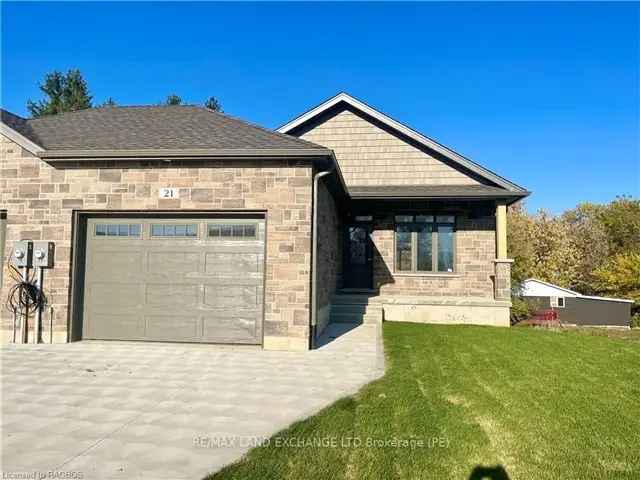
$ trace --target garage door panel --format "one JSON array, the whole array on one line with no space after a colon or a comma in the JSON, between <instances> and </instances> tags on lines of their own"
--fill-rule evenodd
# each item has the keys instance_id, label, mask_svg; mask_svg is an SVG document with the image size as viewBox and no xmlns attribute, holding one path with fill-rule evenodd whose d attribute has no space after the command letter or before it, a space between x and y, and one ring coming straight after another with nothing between
<instances>
[{"instance_id":1,"label":"garage door panel","mask_svg":"<svg viewBox=\"0 0 640 480\"><path fill-rule=\"evenodd\" d=\"M150 315L145 317L146 329L145 336L151 339L161 341L192 341L200 336L199 327L200 321L197 315Z\"/></svg>"},{"instance_id":2,"label":"garage door panel","mask_svg":"<svg viewBox=\"0 0 640 480\"><path fill-rule=\"evenodd\" d=\"M218 252L205 253L205 273L217 275L231 273L237 274L246 273L258 273L262 271L263 260L261 255L257 253Z\"/></svg>"},{"instance_id":3,"label":"garage door panel","mask_svg":"<svg viewBox=\"0 0 640 480\"><path fill-rule=\"evenodd\" d=\"M201 262L201 255L197 252L188 252L172 250L173 251L152 251L148 252L147 256L148 272L151 273L165 275L187 274L195 272L198 272L199 266Z\"/></svg>"},{"instance_id":4,"label":"garage door panel","mask_svg":"<svg viewBox=\"0 0 640 480\"><path fill-rule=\"evenodd\" d=\"M204 322L203 336L205 340L224 339L228 341L254 341L259 340L256 325L256 318L255 313L244 315L217 315L214 317L205 317Z\"/></svg>"},{"instance_id":5,"label":"garage door panel","mask_svg":"<svg viewBox=\"0 0 640 480\"><path fill-rule=\"evenodd\" d=\"M146 285L146 306L163 307L173 309L188 308L198 303L199 285L164 284L151 283Z\"/></svg>"},{"instance_id":6,"label":"garage door panel","mask_svg":"<svg viewBox=\"0 0 640 480\"><path fill-rule=\"evenodd\" d=\"M264 220L253 220L258 229L246 229L242 232L248 235L258 232L255 238L248 240L244 238L222 239L208 236L208 225L216 222L199 219L152 219L128 218L120 220L89 220L87 231L84 314L85 337L103 339L242 343L261 343L264 291ZM193 236L171 237L179 230L163 230L163 236L153 236L152 225L191 224L198 227L191 230ZM129 239L109 234L109 227L118 223L139 225L132 233L129 226ZM96 223L101 224L99 231L107 233L98 237Z\"/></svg>"},{"instance_id":7,"label":"garage door panel","mask_svg":"<svg viewBox=\"0 0 640 480\"><path fill-rule=\"evenodd\" d=\"M255 306L259 305L260 301L258 293L258 287L254 285L223 285L215 286L207 285L205 287L204 304L207 306L220 308L239 307Z\"/></svg>"},{"instance_id":8,"label":"garage door panel","mask_svg":"<svg viewBox=\"0 0 640 480\"><path fill-rule=\"evenodd\" d=\"M115 340L125 339L139 339L144 338L145 329L143 315L133 315L129 312L127 313L118 315L97 313L92 315L89 330L88 338Z\"/></svg>"},{"instance_id":9,"label":"garage door panel","mask_svg":"<svg viewBox=\"0 0 640 480\"><path fill-rule=\"evenodd\" d=\"M139 280L143 278L143 255L142 251L118 251L110 249L101 251L95 251L92 256L89 268L97 277L104 281L120 281Z\"/></svg>"},{"instance_id":10,"label":"garage door panel","mask_svg":"<svg viewBox=\"0 0 640 480\"><path fill-rule=\"evenodd\" d=\"M144 289L143 285L134 283L116 283L98 282L92 284L88 289L88 294L89 302L93 310L114 312L121 311L125 312L144 304Z\"/></svg>"}]
</instances>

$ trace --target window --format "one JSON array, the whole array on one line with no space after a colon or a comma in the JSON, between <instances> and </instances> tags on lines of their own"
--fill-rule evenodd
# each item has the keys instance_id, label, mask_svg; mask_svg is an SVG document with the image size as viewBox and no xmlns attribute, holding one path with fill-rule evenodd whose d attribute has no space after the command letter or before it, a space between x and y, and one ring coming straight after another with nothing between
<instances>
[{"instance_id":1,"label":"window","mask_svg":"<svg viewBox=\"0 0 640 480\"><path fill-rule=\"evenodd\" d=\"M550 306L556 308L565 308L565 301L564 297L550 297Z\"/></svg>"},{"instance_id":2,"label":"window","mask_svg":"<svg viewBox=\"0 0 640 480\"><path fill-rule=\"evenodd\" d=\"M95 224L95 236L121 237L140 237L141 233L141 224Z\"/></svg>"},{"instance_id":3,"label":"window","mask_svg":"<svg viewBox=\"0 0 640 480\"><path fill-rule=\"evenodd\" d=\"M257 228L256 224L235 224L217 223L208 225L208 237L223 240L238 240L255 239L257 236Z\"/></svg>"},{"instance_id":4,"label":"window","mask_svg":"<svg viewBox=\"0 0 640 480\"><path fill-rule=\"evenodd\" d=\"M151 237L197 237L197 230L198 232L197 224L151 224Z\"/></svg>"},{"instance_id":5,"label":"window","mask_svg":"<svg viewBox=\"0 0 640 480\"><path fill-rule=\"evenodd\" d=\"M435 272L452 273L455 268L455 249L454 245L455 225L455 215L397 215L395 219L395 271L412 273L427 272Z\"/></svg>"}]
</instances>

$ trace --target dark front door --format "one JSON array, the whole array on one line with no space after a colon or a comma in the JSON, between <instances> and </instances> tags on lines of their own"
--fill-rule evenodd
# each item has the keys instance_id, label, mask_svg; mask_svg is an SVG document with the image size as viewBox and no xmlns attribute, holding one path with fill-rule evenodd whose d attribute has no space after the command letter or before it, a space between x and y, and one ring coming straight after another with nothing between
<instances>
[{"instance_id":1,"label":"dark front door","mask_svg":"<svg viewBox=\"0 0 640 480\"><path fill-rule=\"evenodd\" d=\"M372 289L373 278L373 248L370 236L371 232L371 224L356 223L347 225L345 233L345 270L344 278L345 288L364 289Z\"/></svg>"}]
</instances>

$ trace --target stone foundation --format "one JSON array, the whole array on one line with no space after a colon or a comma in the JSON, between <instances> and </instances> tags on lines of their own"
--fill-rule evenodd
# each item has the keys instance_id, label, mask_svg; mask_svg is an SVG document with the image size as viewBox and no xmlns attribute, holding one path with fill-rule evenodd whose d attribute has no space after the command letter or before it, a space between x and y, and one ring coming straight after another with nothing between
<instances>
[{"instance_id":1,"label":"stone foundation","mask_svg":"<svg viewBox=\"0 0 640 480\"><path fill-rule=\"evenodd\" d=\"M510 327L510 302L493 301L482 298L455 298L405 297L395 296L393 297L379 299L384 305L384 320L435 324L457 324L480 325Z\"/></svg>"}]
</instances>

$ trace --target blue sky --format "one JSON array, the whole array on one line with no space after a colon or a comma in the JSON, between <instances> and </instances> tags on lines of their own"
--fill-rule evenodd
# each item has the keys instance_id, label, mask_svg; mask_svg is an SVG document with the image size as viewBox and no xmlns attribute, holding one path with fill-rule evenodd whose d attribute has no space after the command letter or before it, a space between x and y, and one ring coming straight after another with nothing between
<instances>
[{"instance_id":1,"label":"blue sky","mask_svg":"<svg viewBox=\"0 0 640 480\"><path fill-rule=\"evenodd\" d=\"M219 98L226 112L273 128L342 90L535 192L528 202L529 209L545 208L557 213L582 201L605 202L620 194L640 195L639 116L639 4L553 3L297 3L6 3L2 3L2 106L24 116L26 100L41 98L37 85L47 71L79 68L84 74L97 103L110 96L120 104L158 103L173 91L190 103L200 103L211 94Z\"/></svg>"}]
</instances>

